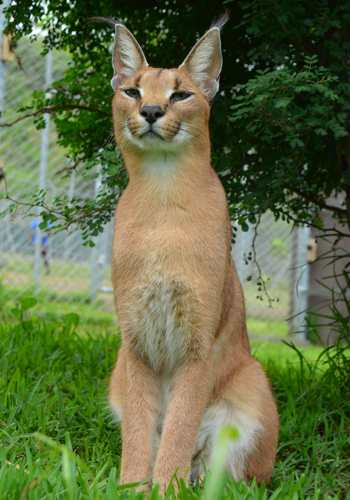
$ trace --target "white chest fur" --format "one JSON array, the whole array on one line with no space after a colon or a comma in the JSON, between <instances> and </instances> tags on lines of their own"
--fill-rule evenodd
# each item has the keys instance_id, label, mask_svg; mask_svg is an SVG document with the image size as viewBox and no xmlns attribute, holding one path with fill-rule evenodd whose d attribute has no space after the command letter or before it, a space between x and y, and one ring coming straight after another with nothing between
<instances>
[{"instance_id":1,"label":"white chest fur","mask_svg":"<svg viewBox=\"0 0 350 500\"><path fill-rule=\"evenodd\" d=\"M135 348L147 361L154 370L170 372L182 362L191 345L195 323L192 292L185 284L173 278L165 278L161 276L156 276L133 292L134 299L129 316L129 335Z\"/></svg>"}]
</instances>

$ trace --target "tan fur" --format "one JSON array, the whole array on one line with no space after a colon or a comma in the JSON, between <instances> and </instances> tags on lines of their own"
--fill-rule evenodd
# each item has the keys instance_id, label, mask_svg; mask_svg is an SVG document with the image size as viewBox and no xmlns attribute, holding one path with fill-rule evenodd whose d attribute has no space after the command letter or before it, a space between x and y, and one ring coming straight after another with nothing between
<instances>
[{"instance_id":1,"label":"tan fur","mask_svg":"<svg viewBox=\"0 0 350 500\"><path fill-rule=\"evenodd\" d=\"M113 248L113 282L118 319L122 333L122 346L111 379L109 395L111 406L121 419L123 444L121 478L123 483L147 480L158 482L163 490L175 473L180 477L200 476L208 466L220 427L229 424L237 426L240 434L237 441L230 444L227 467L235 479L270 480L275 459L278 430L278 415L269 384L261 366L251 357L246 330L244 302L241 286L231 259L231 229L224 190L210 163L210 145L208 125L210 107L208 100L216 89L221 63L219 32L208 31L197 45L208 56L208 67L204 64L203 54L197 54L195 49L178 69L161 69L149 67L138 45L126 62L128 71L123 73L123 53L118 53L118 42L125 46L136 41L128 35L126 28L117 27L114 82L118 82L113 102L115 135L129 174L129 183L118 203ZM144 105L159 105L166 113L152 125L162 138L142 135L149 125L140 113ZM192 91L190 98L174 102L169 98L173 91ZM127 88L139 88L140 96L134 99L124 93ZM204 87L198 81L198 74L204 75Z\"/></svg>"}]
</instances>

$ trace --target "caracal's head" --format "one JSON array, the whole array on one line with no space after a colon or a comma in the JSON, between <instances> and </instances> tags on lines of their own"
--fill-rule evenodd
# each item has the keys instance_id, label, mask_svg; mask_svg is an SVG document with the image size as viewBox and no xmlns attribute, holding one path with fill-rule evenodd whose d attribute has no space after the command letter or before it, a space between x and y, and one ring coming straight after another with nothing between
<instances>
[{"instance_id":1,"label":"caracal's head","mask_svg":"<svg viewBox=\"0 0 350 500\"><path fill-rule=\"evenodd\" d=\"M210 103L219 89L219 77L222 66L222 58L220 36L220 24L212 26L195 45L179 67L170 69L150 67L140 46L132 34L124 25L117 23L115 27L115 42L113 52L113 63L114 75L111 83L115 91L113 102L113 118L117 143L124 152L132 150L140 152L176 152L184 150L185 145L200 143L208 138L208 122Z\"/></svg>"}]
</instances>

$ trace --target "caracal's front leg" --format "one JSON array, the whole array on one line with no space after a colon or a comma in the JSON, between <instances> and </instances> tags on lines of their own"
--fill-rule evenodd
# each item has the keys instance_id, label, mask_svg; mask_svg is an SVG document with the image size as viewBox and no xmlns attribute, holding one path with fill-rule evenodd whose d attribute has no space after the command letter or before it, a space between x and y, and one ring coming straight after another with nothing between
<instances>
[{"instance_id":1,"label":"caracal's front leg","mask_svg":"<svg viewBox=\"0 0 350 500\"><path fill-rule=\"evenodd\" d=\"M122 419L122 455L120 481L124 484L147 480L151 480L155 455L154 444L154 438L159 410L160 393L159 386L159 380L153 371L134 353L130 350L126 351L126 391L123 398Z\"/></svg>"},{"instance_id":2,"label":"caracal's front leg","mask_svg":"<svg viewBox=\"0 0 350 500\"><path fill-rule=\"evenodd\" d=\"M161 491L165 490L166 486L176 472L177 477L188 480L190 473L192 456L194 451L198 431L204 411L207 405L212 391L211 368L208 362L198 361L189 363L178 369L173 382L171 396L166 412L162 434L153 475L153 480L160 485Z\"/></svg>"}]
</instances>

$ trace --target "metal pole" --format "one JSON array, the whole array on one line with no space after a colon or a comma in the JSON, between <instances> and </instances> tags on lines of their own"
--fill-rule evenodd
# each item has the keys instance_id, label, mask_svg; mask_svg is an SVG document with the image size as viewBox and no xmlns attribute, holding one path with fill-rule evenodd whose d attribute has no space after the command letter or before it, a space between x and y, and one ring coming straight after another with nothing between
<instances>
[{"instance_id":1,"label":"metal pole","mask_svg":"<svg viewBox=\"0 0 350 500\"><path fill-rule=\"evenodd\" d=\"M39 175L39 189L44 190L46 186L46 175L48 162L49 144L49 139L50 119L49 114L44 115L45 126L42 131L41 140ZM41 251L42 235L39 227L40 219L40 209L38 208L37 212L35 232L35 243L34 266L33 272L34 274L34 283L36 291L38 291L40 287L41 267ZM50 86L52 82L52 76L53 58L51 50L46 57L46 64L45 87L46 88Z\"/></svg>"},{"instance_id":2,"label":"metal pole","mask_svg":"<svg viewBox=\"0 0 350 500\"><path fill-rule=\"evenodd\" d=\"M102 272L102 282L99 290L104 293L113 293L113 288L109 286L103 286L103 274L107 267L111 265L111 250L114 228L114 220L110 220L106 225L104 233L103 246L104 244L104 268ZM111 272L109 269L108 276L110 276Z\"/></svg>"},{"instance_id":3,"label":"metal pole","mask_svg":"<svg viewBox=\"0 0 350 500\"><path fill-rule=\"evenodd\" d=\"M295 264L296 269L294 274L295 278L295 282L293 285L294 300L293 301L294 309L292 312L292 339L297 343L307 343L306 326L306 321L308 305L309 279L309 265L307 260L308 244L310 236L310 228L306 226L302 226L297 229L297 242Z\"/></svg>"},{"instance_id":4,"label":"metal pole","mask_svg":"<svg viewBox=\"0 0 350 500\"><path fill-rule=\"evenodd\" d=\"M66 260L70 258L71 254L71 250L72 242L74 242L74 232L73 234L69 232L68 232L64 240L64 245L63 256L64 260ZM71 173L70 177L67 197L69 204L72 200L74 195L76 180L76 173L75 168Z\"/></svg>"},{"instance_id":5,"label":"metal pole","mask_svg":"<svg viewBox=\"0 0 350 500\"><path fill-rule=\"evenodd\" d=\"M101 268L103 268L104 261L104 257L102 245L103 241L103 234L100 233L95 240L95 245L93 249L91 254L90 267L90 296L92 301L96 300L97 294L101 286L102 276ZM102 167L98 166L98 172L95 183L95 197L96 197L100 189L102 182L101 168Z\"/></svg>"},{"instance_id":6,"label":"metal pole","mask_svg":"<svg viewBox=\"0 0 350 500\"><path fill-rule=\"evenodd\" d=\"M5 89L5 71L6 67L4 62L0 56L0 117L2 117L4 109ZM0 6L0 46L2 49L3 39L3 34L5 27L5 16L4 12L5 8L10 4L10 0L4 0Z\"/></svg>"},{"instance_id":7,"label":"metal pole","mask_svg":"<svg viewBox=\"0 0 350 500\"><path fill-rule=\"evenodd\" d=\"M248 254L252 249L252 244L254 233L253 234L254 228L249 223L249 227L248 231L243 231L237 224L238 230L236 236L236 240L232 250L233 258L239 277L242 283L244 282L249 275L251 271L251 264L249 263L247 264L245 260Z\"/></svg>"},{"instance_id":8,"label":"metal pole","mask_svg":"<svg viewBox=\"0 0 350 500\"><path fill-rule=\"evenodd\" d=\"M2 119L4 114L5 108L6 77L6 64L0 56L0 119ZM0 51L2 50L3 40L3 34L5 27L5 16L4 12L5 8L10 4L10 0L4 0L0 5ZM5 227L3 234L2 242L3 250L6 251L7 247L7 243L9 240L10 233L9 224L9 217L7 214L5 221L2 223ZM5 167L5 165L2 165L2 159L0 155L0 167ZM4 170L5 176L7 172ZM1 143L4 141L0 141L0 145Z\"/></svg>"}]
</instances>

